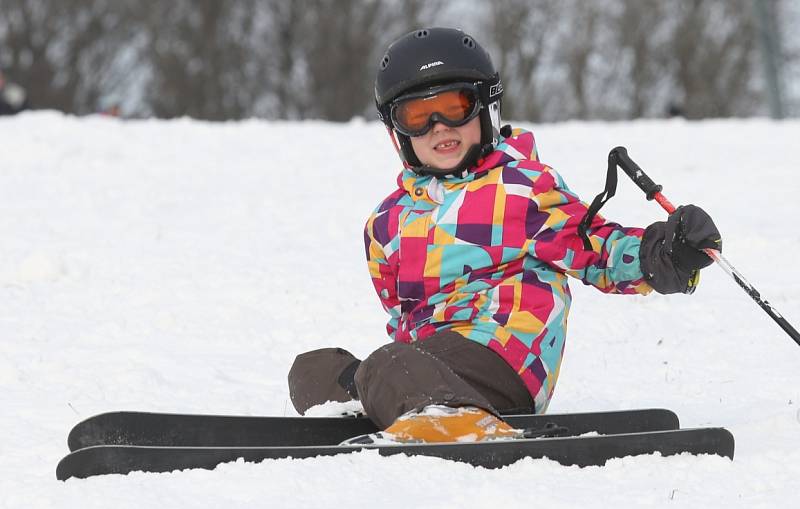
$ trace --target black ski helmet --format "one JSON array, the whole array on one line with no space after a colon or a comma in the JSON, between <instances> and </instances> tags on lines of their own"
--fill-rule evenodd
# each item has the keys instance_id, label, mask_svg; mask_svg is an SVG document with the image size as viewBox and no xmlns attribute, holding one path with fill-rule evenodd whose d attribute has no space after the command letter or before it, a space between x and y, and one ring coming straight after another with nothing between
<instances>
[{"instance_id":1,"label":"black ski helmet","mask_svg":"<svg viewBox=\"0 0 800 509\"><path fill-rule=\"evenodd\" d=\"M499 74L496 70L488 53L469 35L459 29L434 27L416 30L401 37L391 44L380 62L375 83L375 99L380 118L388 128L405 165L420 173L441 176L458 173L475 164L479 158L489 153L497 142L500 125L500 101L503 89ZM454 168L443 170L424 167L414 152L409 138L395 131L390 114L392 102L404 94L456 81L466 81L477 84L481 106L479 115L481 127L481 144L471 149L462 162Z\"/></svg>"}]
</instances>

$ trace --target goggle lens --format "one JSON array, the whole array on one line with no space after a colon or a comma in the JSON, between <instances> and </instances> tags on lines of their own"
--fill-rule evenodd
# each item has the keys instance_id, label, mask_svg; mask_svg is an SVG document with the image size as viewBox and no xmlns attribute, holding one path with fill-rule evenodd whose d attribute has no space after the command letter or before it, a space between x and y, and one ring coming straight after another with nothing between
<instances>
[{"instance_id":1,"label":"goggle lens","mask_svg":"<svg viewBox=\"0 0 800 509\"><path fill-rule=\"evenodd\" d=\"M419 136L425 134L433 125L432 117L436 115L437 119L449 126L456 127L464 124L476 115L478 108L478 103L476 95L472 89L455 89L440 92L432 95L401 100L396 103L392 111L392 115L395 126L401 133L410 136Z\"/></svg>"}]
</instances>

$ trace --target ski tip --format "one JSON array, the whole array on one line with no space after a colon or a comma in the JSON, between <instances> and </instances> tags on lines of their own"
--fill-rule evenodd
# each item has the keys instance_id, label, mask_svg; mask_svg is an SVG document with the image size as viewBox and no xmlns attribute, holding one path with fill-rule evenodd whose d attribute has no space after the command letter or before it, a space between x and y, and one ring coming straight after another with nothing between
<instances>
[{"instance_id":1,"label":"ski tip","mask_svg":"<svg viewBox=\"0 0 800 509\"><path fill-rule=\"evenodd\" d=\"M60 460L56 468L56 479L60 481L65 481L72 477L72 475L69 471L68 464L70 461L70 456L74 453L71 453L66 456Z\"/></svg>"},{"instance_id":2,"label":"ski tip","mask_svg":"<svg viewBox=\"0 0 800 509\"><path fill-rule=\"evenodd\" d=\"M98 445L86 447L69 453L60 460L56 467L56 480L65 481L71 478L81 479L97 475L117 473L127 473L131 470L125 470L125 466L119 463L118 455L119 447Z\"/></svg>"},{"instance_id":3,"label":"ski tip","mask_svg":"<svg viewBox=\"0 0 800 509\"><path fill-rule=\"evenodd\" d=\"M732 461L734 459L735 447L735 440L734 436L732 432L725 428L718 428L720 436L720 455L728 458Z\"/></svg>"},{"instance_id":4,"label":"ski tip","mask_svg":"<svg viewBox=\"0 0 800 509\"><path fill-rule=\"evenodd\" d=\"M67 439L67 445L70 451L74 451L86 447L85 438L90 429L94 428L98 422L104 422L126 413L128 413L123 411L114 411L110 412L104 412L85 418L74 425L68 434Z\"/></svg>"}]
</instances>

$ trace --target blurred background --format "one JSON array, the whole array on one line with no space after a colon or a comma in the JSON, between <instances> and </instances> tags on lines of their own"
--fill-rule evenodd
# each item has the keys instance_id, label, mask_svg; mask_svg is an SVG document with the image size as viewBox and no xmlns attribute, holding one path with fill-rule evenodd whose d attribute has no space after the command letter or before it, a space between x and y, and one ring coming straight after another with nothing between
<instances>
[{"instance_id":1,"label":"blurred background","mask_svg":"<svg viewBox=\"0 0 800 509\"><path fill-rule=\"evenodd\" d=\"M78 115L102 113L132 118L189 116L200 119L219 120L248 118L349 120L355 117L375 119L372 86L377 64L389 42L416 27L438 25L459 27L475 36L491 53L506 85L503 118L536 122L682 117L689 119L760 116L777 118L800 115L800 45L800 0L227 0L0 0L0 98L4 98L6 114L25 109L53 109Z\"/></svg>"}]
</instances>

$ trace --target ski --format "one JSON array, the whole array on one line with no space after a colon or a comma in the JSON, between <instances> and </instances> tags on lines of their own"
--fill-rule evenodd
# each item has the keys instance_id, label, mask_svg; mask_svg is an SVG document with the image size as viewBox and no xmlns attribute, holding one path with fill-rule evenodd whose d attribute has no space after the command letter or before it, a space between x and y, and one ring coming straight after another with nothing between
<instances>
[{"instance_id":1,"label":"ski","mask_svg":"<svg viewBox=\"0 0 800 509\"><path fill-rule=\"evenodd\" d=\"M353 446L347 445L243 447L166 447L115 445L92 446L72 452L58 464L56 475L59 480L109 474L126 474L134 471L159 472L198 468L213 469L219 464L242 459L247 462L259 462L267 459L304 458L352 453L365 449L373 449L383 456L399 454L432 456L488 468L497 468L509 465L523 458L548 458L563 465L602 466L612 458L655 453L666 456L684 453L719 455L733 459L734 441L732 434L724 428L697 428L676 430L570 437L521 439L471 443L418 444Z\"/></svg>"},{"instance_id":2,"label":"ski","mask_svg":"<svg viewBox=\"0 0 800 509\"><path fill-rule=\"evenodd\" d=\"M367 417L273 417L176 414L121 411L99 414L77 424L69 433L68 444L70 451L101 445L171 446L180 447L203 446L207 447L304 446L336 445L348 438L378 431L377 427ZM630 410L581 413L533 415L510 415L503 418L516 428L543 428L550 424L566 428L569 435L579 435L591 432L615 434L679 429L678 415L667 409L637 409Z\"/></svg>"}]
</instances>

